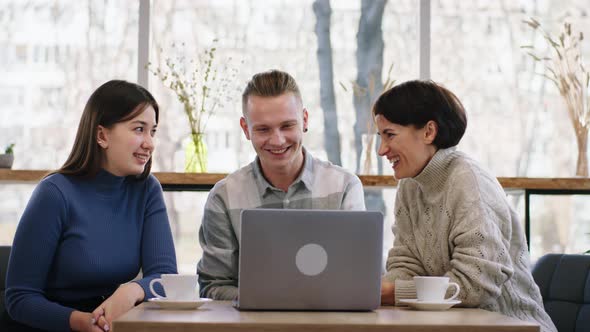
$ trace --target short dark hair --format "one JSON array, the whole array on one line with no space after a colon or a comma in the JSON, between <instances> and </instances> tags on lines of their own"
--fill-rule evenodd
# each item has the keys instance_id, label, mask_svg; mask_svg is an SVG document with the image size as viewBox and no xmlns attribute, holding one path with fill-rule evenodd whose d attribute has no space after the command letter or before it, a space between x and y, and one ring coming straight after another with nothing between
<instances>
[{"instance_id":1,"label":"short dark hair","mask_svg":"<svg viewBox=\"0 0 590 332\"><path fill-rule=\"evenodd\" d=\"M297 99L301 102L301 94L298 86L294 78L286 72L275 69L255 74L248 83L242 94L242 106L243 114L245 115L249 96L254 95L262 97L274 97L279 96L285 93L293 93Z\"/></svg>"},{"instance_id":2,"label":"short dark hair","mask_svg":"<svg viewBox=\"0 0 590 332\"><path fill-rule=\"evenodd\" d=\"M97 174L101 167L102 159L102 152L97 142L97 131L99 125L109 129L117 123L126 121L141 113L147 107L151 105L155 112L156 124L159 119L159 108L156 101L149 91L137 84L121 80L112 80L105 83L92 93L83 111L79 124L73 147L68 158L61 168L48 174L56 173L86 177L91 177ZM152 161L151 156L144 168L143 173L135 178L144 180L150 174Z\"/></svg>"},{"instance_id":3,"label":"short dark hair","mask_svg":"<svg viewBox=\"0 0 590 332\"><path fill-rule=\"evenodd\" d=\"M383 115L389 122L404 126L412 125L417 128L422 128L430 121L434 121L438 127L437 135L433 143L438 148L447 148L457 145L465 133L467 122L466 112L462 104L455 94L441 85L432 81L412 80L395 86L383 93L374 104L373 111L374 116Z\"/></svg>"}]
</instances>

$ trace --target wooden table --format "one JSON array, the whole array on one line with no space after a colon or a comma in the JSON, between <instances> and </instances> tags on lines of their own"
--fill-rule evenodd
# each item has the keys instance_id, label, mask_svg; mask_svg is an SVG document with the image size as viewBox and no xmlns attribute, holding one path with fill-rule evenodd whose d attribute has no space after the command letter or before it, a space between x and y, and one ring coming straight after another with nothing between
<instances>
[{"instance_id":1,"label":"wooden table","mask_svg":"<svg viewBox=\"0 0 590 332\"><path fill-rule=\"evenodd\" d=\"M516 331L540 331L538 325L480 309L472 309L454 308L447 311L430 312L394 307L384 307L372 312L279 312L239 311L231 306L231 302L214 301L204 305L197 310L162 310L149 303L142 304L113 322L113 332L128 332L171 331L220 332L261 331L265 332L280 331L284 332L295 331L318 332L374 331L395 332L399 331L414 332L443 331L456 332L489 331L499 332Z\"/></svg>"}]
</instances>

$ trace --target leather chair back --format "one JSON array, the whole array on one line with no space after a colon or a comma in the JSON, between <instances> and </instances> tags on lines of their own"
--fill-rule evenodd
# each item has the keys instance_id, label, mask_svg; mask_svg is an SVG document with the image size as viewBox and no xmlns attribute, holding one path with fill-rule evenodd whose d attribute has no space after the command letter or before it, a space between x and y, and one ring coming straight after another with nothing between
<instances>
[{"instance_id":1,"label":"leather chair back","mask_svg":"<svg viewBox=\"0 0 590 332\"><path fill-rule=\"evenodd\" d=\"M0 246L0 316L4 312L5 306L5 299L4 295L5 291L6 271L8 266L9 255L10 257L11 246Z\"/></svg>"},{"instance_id":2,"label":"leather chair back","mask_svg":"<svg viewBox=\"0 0 590 332\"><path fill-rule=\"evenodd\" d=\"M547 254L539 259L532 271L534 279L540 289L543 298L545 309L555 324L559 332L590 332L590 255L558 254Z\"/></svg>"}]
</instances>

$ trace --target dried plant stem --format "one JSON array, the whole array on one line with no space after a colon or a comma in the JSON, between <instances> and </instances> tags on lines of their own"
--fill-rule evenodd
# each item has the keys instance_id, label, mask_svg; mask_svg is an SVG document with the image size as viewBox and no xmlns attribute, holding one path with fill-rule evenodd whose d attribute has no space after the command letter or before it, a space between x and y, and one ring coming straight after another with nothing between
<instances>
[{"instance_id":1,"label":"dried plant stem","mask_svg":"<svg viewBox=\"0 0 590 332\"><path fill-rule=\"evenodd\" d=\"M220 66L216 61L216 47L211 47L195 59L191 59L189 63L183 55L172 58L167 58L161 66L154 69L152 64L148 64L148 68L164 85L172 90L181 104L190 128L190 143L186 151L190 152L185 165L185 171L191 171L206 172L207 162L207 152L204 140L204 135L208 120L216 111L218 107L222 107L224 101L231 101L232 97L230 89L236 84L237 69L231 68L226 64ZM177 44L172 44L172 48L176 48ZM181 54L185 53L183 49L179 50Z\"/></svg>"},{"instance_id":2,"label":"dried plant stem","mask_svg":"<svg viewBox=\"0 0 590 332\"><path fill-rule=\"evenodd\" d=\"M577 132L576 135L578 147L578 156L576 170L576 175L587 177L588 175L588 157L587 153L588 143L588 128L582 128L581 131Z\"/></svg>"},{"instance_id":3,"label":"dried plant stem","mask_svg":"<svg viewBox=\"0 0 590 332\"><path fill-rule=\"evenodd\" d=\"M553 57L540 57L531 52L527 53L536 61L543 62L548 73L543 75L554 83L563 99L576 136L578 151L578 157L575 175L588 177L588 158L587 154L588 140L588 132L590 128L590 114L588 94L590 75L584 66L580 49L580 43L583 39L583 34L572 34L571 24L565 23L558 39L554 38L542 28L539 22L532 18L524 22L532 28L540 30L545 40L554 52ZM534 46L524 46L522 47L532 49Z\"/></svg>"}]
</instances>

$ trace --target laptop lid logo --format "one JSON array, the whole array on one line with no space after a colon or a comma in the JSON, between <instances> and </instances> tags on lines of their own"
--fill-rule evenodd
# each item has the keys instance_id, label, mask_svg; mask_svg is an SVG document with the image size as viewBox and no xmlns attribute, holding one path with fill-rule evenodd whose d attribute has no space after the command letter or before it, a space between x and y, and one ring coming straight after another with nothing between
<instances>
[{"instance_id":1,"label":"laptop lid logo","mask_svg":"<svg viewBox=\"0 0 590 332\"><path fill-rule=\"evenodd\" d=\"M316 276L322 273L326 269L328 262L328 256L326 250L320 245L314 243L310 243L303 246L298 250L295 258L295 262L298 269L301 273L307 276Z\"/></svg>"}]
</instances>

